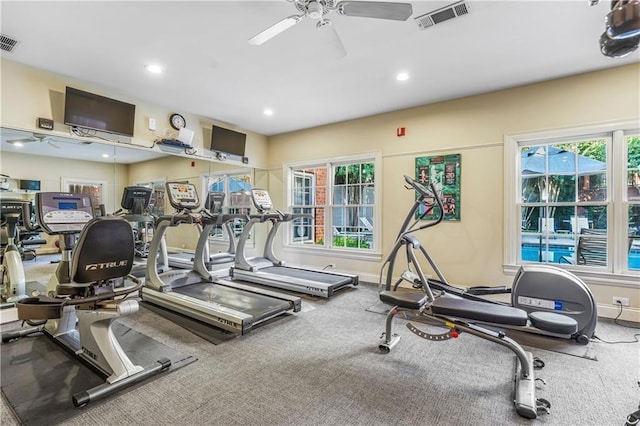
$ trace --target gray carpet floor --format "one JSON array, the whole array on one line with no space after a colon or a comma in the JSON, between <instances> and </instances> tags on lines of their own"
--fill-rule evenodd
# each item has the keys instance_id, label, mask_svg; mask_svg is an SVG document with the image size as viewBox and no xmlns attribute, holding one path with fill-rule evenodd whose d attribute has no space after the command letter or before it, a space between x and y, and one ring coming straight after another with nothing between
<instances>
[{"instance_id":1,"label":"gray carpet floor","mask_svg":"<svg viewBox=\"0 0 640 426\"><path fill-rule=\"evenodd\" d=\"M146 309L121 321L126 325L180 351L194 355L198 361L154 381L78 410L77 414L62 423L68 425L514 425L533 424L515 414L512 402L515 361L512 353L501 346L469 335L445 342L428 342L410 333L399 319L395 331L403 336L397 347L386 356L376 348L385 323L384 315L366 310L377 302L377 286L362 284L358 288L342 290L329 300L304 298L305 310L275 320L240 337L215 346ZM640 343L607 344L595 340L593 344L598 361L535 348L527 348L547 363L537 374L548 383L538 391L538 396L551 402L551 414L539 417L534 423L549 425L623 425L627 414L637 409L640 398ZM597 336L606 341L631 341L640 330L622 327L603 319L596 330ZM19 425L3 397L0 418L1 425ZM6 329L18 326L14 323L2 327Z\"/></svg>"}]
</instances>

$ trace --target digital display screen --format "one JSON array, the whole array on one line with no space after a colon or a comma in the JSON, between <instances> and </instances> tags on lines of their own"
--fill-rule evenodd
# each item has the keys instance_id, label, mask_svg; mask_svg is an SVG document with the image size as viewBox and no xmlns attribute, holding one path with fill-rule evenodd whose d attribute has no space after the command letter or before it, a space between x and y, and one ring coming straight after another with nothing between
<instances>
[{"instance_id":1,"label":"digital display screen","mask_svg":"<svg viewBox=\"0 0 640 426\"><path fill-rule=\"evenodd\" d=\"M61 210L77 210L78 208L77 203L75 202L61 202L58 204L58 208Z\"/></svg>"}]
</instances>

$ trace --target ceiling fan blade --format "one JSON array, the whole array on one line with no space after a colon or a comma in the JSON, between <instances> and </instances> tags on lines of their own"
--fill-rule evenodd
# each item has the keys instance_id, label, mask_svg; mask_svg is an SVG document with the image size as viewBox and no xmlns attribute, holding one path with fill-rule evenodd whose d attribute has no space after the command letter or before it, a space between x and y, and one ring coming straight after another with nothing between
<instances>
[{"instance_id":1,"label":"ceiling fan blade","mask_svg":"<svg viewBox=\"0 0 640 426\"><path fill-rule=\"evenodd\" d=\"M300 15L292 15L280 21L266 29L261 32L248 40L249 44L255 45L259 45L265 42L289 28L301 21L305 17Z\"/></svg>"},{"instance_id":2,"label":"ceiling fan blade","mask_svg":"<svg viewBox=\"0 0 640 426\"><path fill-rule=\"evenodd\" d=\"M61 149L61 147L52 141L51 140L47 140L47 143L52 147L56 149Z\"/></svg>"},{"instance_id":3,"label":"ceiling fan blade","mask_svg":"<svg viewBox=\"0 0 640 426\"><path fill-rule=\"evenodd\" d=\"M323 40L323 44L330 47L334 56L338 57L344 57L347 53L345 48L333 24L330 20L324 19L317 23L316 27L321 36Z\"/></svg>"},{"instance_id":4,"label":"ceiling fan blade","mask_svg":"<svg viewBox=\"0 0 640 426\"><path fill-rule=\"evenodd\" d=\"M384 19L403 21L407 20L413 14L412 5L408 3L376 2L364 1L341 1L336 4L336 9L340 14L348 16L362 17Z\"/></svg>"}]
</instances>

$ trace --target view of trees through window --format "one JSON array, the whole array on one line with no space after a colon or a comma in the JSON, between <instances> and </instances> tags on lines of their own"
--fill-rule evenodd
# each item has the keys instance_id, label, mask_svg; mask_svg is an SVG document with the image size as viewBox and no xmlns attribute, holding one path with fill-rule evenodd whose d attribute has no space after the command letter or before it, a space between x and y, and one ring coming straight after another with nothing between
<instances>
[{"instance_id":1,"label":"view of trees through window","mask_svg":"<svg viewBox=\"0 0 640 426\"><path fill-rule=\"evenodd\" d=\"M221 210L222 213L247 215L251 213L251 197L249 192L252 188L250 172L239 172L238 173L220 174L211 175L206 178L206 187L208 192L221 192L225 194L224 201ZM232 232L236 238L242 233L246 220L242 219L233 219L229 227L216 225L211 231L210 235L213 239L220 240L229 240L228 232Z\"/></svg>"},{"instance_id":2,"label":"view of trees through window","mask_svg":"<svg viewBox=\"0 0 640 426\"><path fill-rule=\"evenodd\" d=\"M292 182L292 209L294 213L305 213L310 217L295 219L292 224L291 243L340 248L373 250L375 178L375 167L373 162L363 162L356 162L297 168L291 170Z\"/></svg>"},{"instance_id":3,"label":"view of trees through window","mask_svg":"<svg viewBox=\"0 0 640 426\"><path fill-rule=\"evenodd\" d=\"M530 146L521 146L521 261L551 263L564 263L597 267L608 267L608 246L609 226L623 224L613 224L610 216L614 195L607 180L611 159L607 158L607 148L611 141L610 137L590 140ZM640 192L640 136L626 137L627 153L627 180L628 226L629 242L628 269L640 269Z\"/></svg>"}]
</instances>

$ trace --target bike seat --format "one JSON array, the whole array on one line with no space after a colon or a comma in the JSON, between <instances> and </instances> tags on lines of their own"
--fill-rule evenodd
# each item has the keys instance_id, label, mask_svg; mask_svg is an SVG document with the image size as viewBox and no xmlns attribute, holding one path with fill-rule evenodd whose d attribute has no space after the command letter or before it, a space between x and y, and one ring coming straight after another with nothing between
<instances>
[{"instance_id":1,"label":"bike seat","mask_svg":"<svg viewBox=\"0 0 640 426\"><path fill-rule=\"evenodd\" d=\"M542 330L554 333L572 335L578 331L578 322L573 318L565 315L549 312L536 311L529 314L529 318L532 326Z\"/></svg>"},{"instance_id":2,"label":"bike seat","mask_svg":"<svg viewBox=\"0 0 640 426\"><path fill-rule=\"evenodd\" d=\"M431 307L432 313L438 315L456 317L463 319L514 326L526 326L529 319L527 312L521 309L507 306L459 298L447 297L437 297Z\"/></svg>"},{"instance_id":3,"label":"bike seat","mask_svg":"<svg viewBox=\"0 0 640 426\"><path fill-rule=\"evenodd\" d=\"M427 297L424 293L400 291L382 291L379 296L382 302L408 309L420 310L424 306L427 300Z\"/></svg>"}]
</instances>

